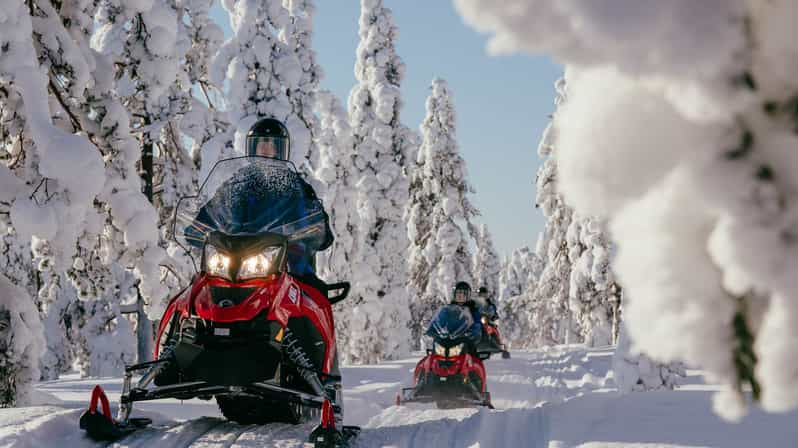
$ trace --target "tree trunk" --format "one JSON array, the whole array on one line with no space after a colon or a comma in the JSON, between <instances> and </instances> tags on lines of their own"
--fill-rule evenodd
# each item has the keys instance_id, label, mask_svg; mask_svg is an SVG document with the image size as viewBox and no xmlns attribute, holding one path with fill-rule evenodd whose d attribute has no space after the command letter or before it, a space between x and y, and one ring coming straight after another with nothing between
<instances>
[{"instance_id":1,"label":"tree trunk","mask_svg":"<svg viewBox=\"0 0 798 448\"><path fill-rule=\"evenodd\" d=\"M613 290L613 297L616 299L611 303L612 313L612 342L617 345L620 335L621 317L622 289L616 282L611 287Z\"/></svg>"},{"instance_id":2,"label":"tree trunk","mask_svg":"<svg viewBox=\"0 0 798 448\"><path fill-rule=\"evenodd\" d=\"M139 291L136 305L137 309L137 351L139 363L149 361L152 353L153 335L153 330L152 323L144 311L144 301ZM153 154L153 144L148 131L142 134L142 143L141 166L140 175L142 179L142 191L150 203L153 203L154 179ZM144 126L148 126L151 122L149 116L146 116L143 121Z\"/></svg>"},{"instance_id":3,"label":"tree trunk","mask_svg":"<svg viewBox=\"0 0 798 448\"><path fill-rule=\"evenodd\" d=\"M153 332L153 325L144 310L143 305L144 305L140 293L137 302L137 362L140 363L150 361L153 350L153 341L154 337Z\"/></svg>"}]
</instances>

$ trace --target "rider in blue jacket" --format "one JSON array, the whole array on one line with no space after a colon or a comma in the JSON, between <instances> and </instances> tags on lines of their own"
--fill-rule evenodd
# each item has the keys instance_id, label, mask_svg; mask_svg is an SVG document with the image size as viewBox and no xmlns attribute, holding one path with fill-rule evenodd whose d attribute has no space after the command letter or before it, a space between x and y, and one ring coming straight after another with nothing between
<instances>
[{"instance_id":1,"label":"rider in blue jacket","mask_svg":"<svg viewBox=\"0 0 798 448\"><path fill-rule=\"evenodd\" d=\"M314 226L321 230L312 234L317 236L292 243L288 248L288 261L289 271L297 276L315 279L314 256L317 251L326 249L332 244L333 236L329 226L329 218L314 190L292 167L288 161L290 153L290 137L284 125L276 119L264 118L255 123L249 130L246 140L246 155L252 158L253 163L242 168L223 184L201 209L186 234L200 234L203 227L220 228L214 221L225 221L225 227L241 233L255 233L265 230L285 233L279 230L286 227ZM216 216L215 210L225 210L225 215ZM194 244L201 245L202 239L195 238Z\"/></svg>"},{"instance_id":2,"label":"rider in blue jacket","mask_svg":"<svg viewBox=\"0 0 798 448\"><path fill-rule=\"evenodd\" d=\"M453 299L451 303L457 305L467 307L471 313L473 320L473 324L470 330L470 337L472 340L474 345L478 344L482 336L482 332L481 315L478 307L476 303L471 297L471 287L466 281L458 281L453 288Z\"/></svg>"}]
</instances>

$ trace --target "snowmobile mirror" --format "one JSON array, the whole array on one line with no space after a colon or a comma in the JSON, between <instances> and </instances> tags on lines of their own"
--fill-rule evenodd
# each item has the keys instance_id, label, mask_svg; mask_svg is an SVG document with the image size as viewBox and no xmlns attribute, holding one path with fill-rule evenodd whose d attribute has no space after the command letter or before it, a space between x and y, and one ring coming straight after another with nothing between
<instances>
[{"instance_id":1,"label":"snowmobile mirror","mask_svg":"<svg viewBox=\"0 0 798 448\"><path fill-rule=\"evenodd\" d=\"M338 282L340 283L327 284L328 300L330 304L334 304L339 302L345 299L348 295L350 291L351 285L349 282ZM329 295L330 291L335 291L338 290L342 290L339 294L331 296Z\"/></svg>"}]
</instances>

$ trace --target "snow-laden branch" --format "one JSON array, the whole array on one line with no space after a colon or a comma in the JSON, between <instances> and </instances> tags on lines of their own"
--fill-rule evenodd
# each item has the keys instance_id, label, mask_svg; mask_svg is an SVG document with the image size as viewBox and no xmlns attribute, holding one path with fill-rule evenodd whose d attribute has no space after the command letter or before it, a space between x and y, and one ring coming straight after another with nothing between
<instances>
[{"instance_id":1,"label":"snow-laden branch","mask_svg":"<svg viewBox=\"0 0 798 448\"><path fill-rule=\"evenodd\" d=\"M796 115L798 48L794 35L798 4L790 1L753 2L734 0L648 2L622 1L617 2L512 0L504 2L481 0L455 0L460 13L476 29L492 34L490 50L548 52L566 64L570 98L554 118L558 131L559 185L569 203L581 214L607 217L618 252L613 265L629 299L623 308L629 333L637 347L661 360L680 359L704 368L725 387L716 397L716 409L727 417L739 418L745 410L743 391L750 385L766 410L779 411L798 407L798 359L793 355L798 334L798 306L795 270L798 257L798 197Z\"/></svg>"}]
</instances>

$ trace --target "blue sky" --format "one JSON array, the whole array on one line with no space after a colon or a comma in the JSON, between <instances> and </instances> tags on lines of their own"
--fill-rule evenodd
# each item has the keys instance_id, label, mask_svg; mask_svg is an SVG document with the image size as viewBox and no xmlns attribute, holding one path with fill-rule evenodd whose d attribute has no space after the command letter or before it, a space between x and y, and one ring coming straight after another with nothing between
<instances>
[{"instance_id":1,"label":"blue sky","mask_svg":"<svg viewBox=\"0 0 798 448\"><path fill-rule=\"evenodd\" d=\"M494 57L485 52L486 37L467 27L448 1L408 0L385 0L386 5L392 9L400 32L397 49L406 65L406 76L402 86L404 105L402 118L406 125L417 130L425 115L425 102L432 78L439 77L447 80L453 92L458 121L457 135L461 152L467 164L470 180L476 191L471 199L483 214L478 220L487 224L493 235L495 244L501 255L509 254L516 247L534 244L543 226L543 216L534 206L534 177L541 162L536 153L537 144L553 110L554 82L562 73L562 68L546 57L534 57L526 55ZM316 0L314 47L325 74L321 87L331 90L345 103L355 81L353 69L358 38L359 0ZM216 15L229 37L230 29L224 11L217 6Z\"/></svg>"}]
</instances>

